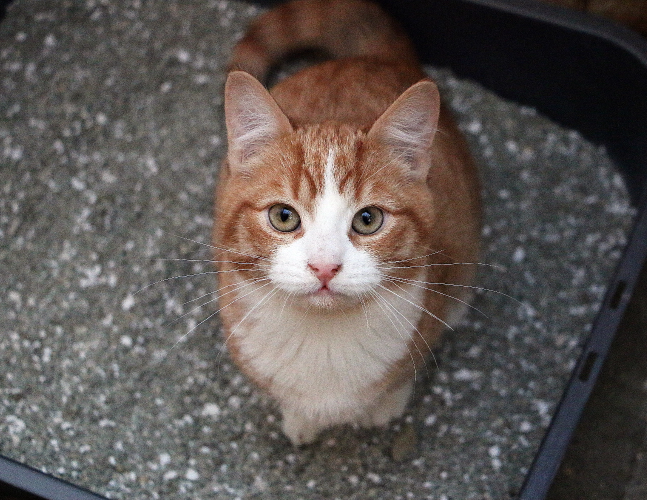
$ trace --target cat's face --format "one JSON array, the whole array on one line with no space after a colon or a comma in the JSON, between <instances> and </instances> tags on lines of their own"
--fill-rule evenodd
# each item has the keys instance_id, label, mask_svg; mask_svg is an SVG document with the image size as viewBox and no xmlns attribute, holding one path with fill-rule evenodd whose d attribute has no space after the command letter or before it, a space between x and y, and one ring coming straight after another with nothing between
<instances>
[{"instance_id":1,"label":"cat's face","mask_svg":"<svg viewBox=\"0 0 647 500\"><path fill-rule=\"evenodd\" d=\"M270 280L272 286L290 297L290 303L306 307L341 308L354 306L378 292L386 277L409 273L400 262L429 253L425 245L433 218L432 201L424 182L412 180L375 141L367 139L366 134L348 129L314 127L293 133L261 153L243 173L234 173L228 181L229 200L225 243L228 248L260 257L263 263L257 272Z\"/></svg>"},{"instance_id":2,"label":"cat's face","mask_svg":"<svg viewBox=\"0 0 647 500\"><path fill-rule=\"evenodd\" d=\"M221 262L228 272L237 272L251 283L272 287L272 292L283 293L295 304L328 308L351 306L370 298L382 286L398 287L395 277L412 279L419 268L414 262L429 252L434 215L433 200L426 181L431 162L431 146L438 118L439 100L435 84L424 80L406 90L378 119L367 132L345 125L323 124L294 129L287 117L260 83L244 72L232 72L224 89L228 140L228 155L217 194L216 233Z\"/></svg>"}]
</instances>

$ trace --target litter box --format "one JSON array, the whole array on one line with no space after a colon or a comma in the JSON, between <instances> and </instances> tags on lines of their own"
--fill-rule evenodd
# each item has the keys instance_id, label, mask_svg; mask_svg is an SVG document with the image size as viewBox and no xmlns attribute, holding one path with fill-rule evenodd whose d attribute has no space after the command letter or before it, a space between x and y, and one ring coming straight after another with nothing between
<instances>
[{"instance_id":1,"label":"litter box","mask_svg":"<svg viewBox=\"0 0 647 500\"><path fill-rule=\"evenodd\" d=\"M605 146L622 174L633 203L638 209L633 229L614 277L608 285L605 298L558 406L518 495L521 500L540 500L546 496L604 361L647 255L647 42L629 31L597 18L553 7L531 0L450 0L434 1L392 0L381 2L405 27L414 40L424 63L449 68L459 77L472 79L505 98L533 108L558 123L578 131L588 140ZM101 499L102 497L9 459L0 457L0 497L50 500ZM274 2L257 2L267 6Z\"/></svg>"}]
</instances>

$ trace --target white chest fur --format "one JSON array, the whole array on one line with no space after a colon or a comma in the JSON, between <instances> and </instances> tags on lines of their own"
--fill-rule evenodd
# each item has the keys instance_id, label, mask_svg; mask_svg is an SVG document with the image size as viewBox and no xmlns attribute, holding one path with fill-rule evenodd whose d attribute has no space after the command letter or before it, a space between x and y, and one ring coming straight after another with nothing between
<instances>
[{"instance_id":1,"label":"white chest fur","mask_svg":"<svg viewBox=\"0 0 647 500\"><path fill-rule=\"evenodd\" d=\"M384 378L395 362L409 355L410 343L422 311L412 303L420 303L422 289L398 290L399 297L384 290L380 294L364 302L355 309L334 312L307 310L291 307L285 295L279 294L262 302L260 298L249 297L256 307L235 332L242 357L258 375L269 382L269 391L279 402L283 411L295 412L316 423L318 428L340 423L357 422L382 395L376 391L375 385Z\"/></svg>"}]
</instances>

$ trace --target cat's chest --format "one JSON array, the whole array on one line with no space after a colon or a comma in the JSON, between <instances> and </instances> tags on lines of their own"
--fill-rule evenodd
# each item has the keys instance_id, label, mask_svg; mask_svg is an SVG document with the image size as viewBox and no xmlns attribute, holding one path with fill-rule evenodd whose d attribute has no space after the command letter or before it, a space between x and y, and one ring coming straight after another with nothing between
<instances>
[{"instance_id":1,"label":"cat's chest","mask_svg":"<svg viewBox=\"0 0 647 500\"><path fill-rule=\"evenodd\" d=\"M282 299L270 300L248 316L235 333L240 358L273 394L281 398L294 398L312 405L343 405L344 399L353 400L385 377L394 363L405 357L410 357L409 349L421 311L410 301L383 297L364 301L355 308L334 312L315 312L291 307Z\"/></svg>"}]
</instances>

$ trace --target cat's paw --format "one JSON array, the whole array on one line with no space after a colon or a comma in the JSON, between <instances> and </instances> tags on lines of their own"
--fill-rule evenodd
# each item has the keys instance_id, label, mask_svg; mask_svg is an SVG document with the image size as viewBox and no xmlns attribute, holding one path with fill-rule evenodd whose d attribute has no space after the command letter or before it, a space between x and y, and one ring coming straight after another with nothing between
<instances>
[{"instance_id":1,"label":"cat's paw","mask_svg":"<svg viewBox=\"0 0 647 500\"><path fill-rule=\"evenodd\" d=\"M305 417L300 413L290 409L282 409L283 417L282 428L284 433L290 440L294 446L301 446L313 443L322 429L316 422Z\"/></svg>"},{"instance_id":2,"label":"cat's paw","mask_svg":"<svg viewBox=\"0 0 647 500\"><path fill-rule=\"evenodd\" d=\"M383 395L381 399L373 406L369 409L360 423L363 427L386 427L391 420L401 417L405 410L412 393L413 385L413 381L407 381L402 385L395 389Z\"/></svg>"}]
</instances>

